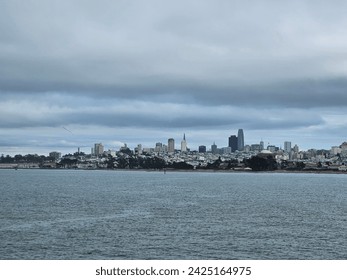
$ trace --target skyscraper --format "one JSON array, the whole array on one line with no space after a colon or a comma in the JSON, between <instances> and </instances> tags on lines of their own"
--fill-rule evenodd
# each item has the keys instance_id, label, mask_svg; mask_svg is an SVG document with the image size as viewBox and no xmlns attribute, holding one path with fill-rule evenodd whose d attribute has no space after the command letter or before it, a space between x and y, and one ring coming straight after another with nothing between
<instances>
[{"instance_id":1,"label":"skyscraper","mask_svg":"<svg viewBox=\"0 0 347 280\"><path fill-rule=\"evenodd\" d=\"M157 144L156 142L155 150L154 148L155 152L162 152L163 150L162 151L163 145L163 144L159 142Z\"/></svg>"},{"instance_id":2,"label":"skyscraper","mask_svg":"<svg viewBox=\"0 0 347 280\"><path fill-rule=\"evenodd\" d=\"M291 142L287 141L285 141L284 144L284 151L288 153L292 152L291 151Z\"/></svg>"},{"instance_id":3,"label":"skyscraper","mask_svg":"<svg viewBox=\"0 0 347 280\"><path fill-rule=\"evenodd\" d=\"M299 152L299 148L298 145L295 144L293 148L293 150L296 154L297 153Z\"/></svg>"},{"instance_id":4,"label":"skyscraper","mask_svg":"<svg viewBox=\"0 0 347 280\"><path fill-rule=\"evenodd\" d=\"M237 139L236 135L231 135L229 138L229 147L231 147L231 151L233 152L237 150L238 148L238 137Z\"/></svg>"},{"instance_id":5,"label":"skyscraper","mask_svg":"<svg viewBox=\"0 0 347 280\"><path fill-rule=\"evenodd\" d=\"M186 152L187 150L187 143L185 138L185 134L184 133L183 140L181 142L181 152Z\"/></svg>"},{"instance_id":6,"label":"skyscraper","mask_svg":"<svg viewBox=\"0 0 347 280\"><path fill-rule=\"evenodd\" d=\"M102 155L104 152L104 145L103 147L102 143L95 143L94 148L94 154L97 156Z\"/></svg>"},{"instance_id":7,"label":"skyscraper","mask_svg":"<svg viewBox=\"0 0 347 280\"><path fill-rule=\"evenodd\" d=\"M200 146L199 147L199 153L206 153L206 146L202 145Z\"/></svg>"},{"instance_id":8,"label":"skyscraper","mask_svg":"<svg viewBox=\"0 0 347 280\"><path fill-rule=\"evenodd\" d=\"M237 148L239 151L243 151L244 149L244 136L243 129L239 129L238 131L238 135L237 139L238 141Z\"/></svg>"},{"instance_id":9,"label":"skyscraper","mask_svg":"<svg viewBox=\"0 0 347 280\"><path fill-rule=\"evenodd\" d=\"M262 139L260 142L260 151L264 150L264 143Z\"/></svg>"},{"instance_id":10,"label":"skyscraper","mask_svg":"<svg viewBox=\"0 0 347 280\"><path fill-rule=\"evenodd\" d=\"M168 141L168 152L170 153L174 153L175 147L174 140L173 138L169 138Z\"/></svg>"},{"instance_id":11,"label":"skyscraper","mask_svg":"<svg viewBox=\"0 0 347 280\"><path fill-rule=\"evenodd\" d=\"M213 154L217 154L218 153L218 149L216 144L214 143L215 144L211 145L211 151Z\"/></svg>"}]
</instances>

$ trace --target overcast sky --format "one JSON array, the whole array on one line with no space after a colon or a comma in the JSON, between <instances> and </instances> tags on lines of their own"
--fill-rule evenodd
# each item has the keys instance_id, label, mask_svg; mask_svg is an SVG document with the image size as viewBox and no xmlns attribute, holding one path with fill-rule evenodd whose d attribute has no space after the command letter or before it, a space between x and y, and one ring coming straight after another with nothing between
<instances>
[{"instance_id":1,"label":"overcast sky","mask_svg":"<svg viewBox=\"0 0 347 280\"><path fill-rule=\"evenodd\" d=\"M316 0L261 1L241 0L183 0L168 1L158 0L101 0L93 1L71 0L0 0L0 154L35 153L46 153L50 151L75 152L78 147L89 153L93 143L102 142L106 149L117 149L125 142L132 148L140 143L145 147L154 147L156 142L167 143L167 138L175 138L177 149L185 132L189 148L196 149L200 145L210 146L215 141L219 148L228 146L228 137L243 127L247 144L263 142L281 146L285 140L302 148L328 148L347 141L347 1L341 0L320 1Z\"/></svg>"}]
</instances>

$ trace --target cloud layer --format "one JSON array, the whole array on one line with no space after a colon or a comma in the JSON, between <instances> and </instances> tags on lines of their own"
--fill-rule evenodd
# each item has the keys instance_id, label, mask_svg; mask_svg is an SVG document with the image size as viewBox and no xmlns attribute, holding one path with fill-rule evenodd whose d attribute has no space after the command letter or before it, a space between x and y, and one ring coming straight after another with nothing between
<instances>
[{"instance_id":1,"label":"cloud layer","mask_svg":"<svg viewBox=\"0 0 347 280\"><path fill-rule=\"evenodd\" d=\"M249 143L264 138L281 143L286 140L298 141L303 147L337 145L345 139L347 96L347 40L345 34L347 19L344 12L347 7L346 1L332 0L327 5L325 1L179 1L171 2L155 0L142 1L36 1L0 1L0 134L3 138L0 148L13 150L14 144L31 146L30 142L23 143L19 131L24 129L31 138L40 138L39 145L45 146L46 128L73 127L115 129L124 132L113 141L143 141L133 138L131 131L141 131L143 139L154 144L166 132L164 139L186 132L201 138L195 144L211 141L217 134L227 137L240 127L248 131ZM88 144L97 139L109 141L102 130L83 138ZM72 143L81 145L83 141L76 134ZM53 133L57 143L67 139L61 139ZM147 136L146 130L153 132Z\"/></svg>"}]
</instances>

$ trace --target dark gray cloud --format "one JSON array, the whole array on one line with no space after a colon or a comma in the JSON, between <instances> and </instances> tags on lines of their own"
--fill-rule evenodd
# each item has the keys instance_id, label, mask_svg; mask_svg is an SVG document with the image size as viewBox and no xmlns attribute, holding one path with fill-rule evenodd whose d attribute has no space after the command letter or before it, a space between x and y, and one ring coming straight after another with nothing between
<instances>
[{"instance_id":1,"label":"dark gray cloud","mask_svg":"<svg viewBox=\"0 0 347 280\"><path fill-rule=\"evenodd\" d=\"M340 1L326 5L311 1L264 2L260 1L189 1L170 3L159 1L131 1L97 1L61 1L57 2L27 1L1 1L0 58L0 85L2 90L14 92L22 91L33 92L61 91L111 95L119 97L143 98L174 93L192 95L197 101L214 102L233 102L246 103L260 93L264 102L287 103L297 105L297 95L313 99L312 106L323 105L314 100L321 100L329 93L335 101L346 88L344 64L347 58L346 41L342 39L347 22L342 11L346 4ZM325 87L323 91L316 88L312 83Z\"/></svg>"},{"instance_id":2,"label":"dark gray cloud","mask_svg":"<svg viewBox=\"0 0 347 280\"><path fill-rule=\"evenodd\" d=\"M75 0L69 1L5 0L0 3L0 136L16 138L14 130L26 128L39 134L39 128L71 126L118 128L125 133L123 139L133 137L125 128L150 128L159 133L165 129L192 131L224 129L242 127L251 131L275 131L287 138L285 131L296 129L300 133L314 134L329 129L337 142L345 137L341 131L345 124L347 101L347 43L345 32L347 25L345 14L347 2L342 0L324 1L229 1L195 0L170 2L157 0L141 1L87 1ZM91 133L87 139L98 139L97 135ZM77 135L72 144L78 141Z\"/></svg>"},{"instance_id":3,"label":"dark gray cloud","mask_svg":"<svg viewBox=\"0 0 347 280\"><path fill-rule=\"evenodd\" d=\"M70 125L97 125L109 127L151 127L164 128L168 127L175 128L210 128L226 126L232 127L237 125L252 129L264 129L287 128L324 124L322 117L313 110L309 111L298 109L255 109L251 107L241 107L226 105L206 105L183 103L176 103L164 101L160 102L107 98L102 99L73 97L67 94L51 95L35 95L34 99L30 96L21 95L18 99L7 95L0 104L0 128L19 128L44 126L49 127L60 127Z\"/></svg>"},{"instance_id":4,"label":"dark gray cloud","mask_svg":"<svg viewBox=\"0 0 347 280\"><path fill-rule=\"evenodd\" d=\"M74 85L67 82L62 82L58 84L49 84L42 82L37 84L25 85L16 85L15 89L8 85L11 81L3 81L1 95L20 96L41 93L47 95L46 89L51 87L53 91L68 92L72 97L84 96L88 96L96 100L111 99L119 99L163 101L164 100L203 104L223 105L224 104L244 106L261 107L280 106L294 108L306 108L338 106L347 106L347 78L336 78L329 80L325 80L309 79L298 81L277 82L272 84L260 84L256 86L223 86L222 84L214 85L194 83L190 84L179 81L175 82L169 80L167 83L154 81L151 85L108 86L102 85Z\"/></svg>"}]
</instances>

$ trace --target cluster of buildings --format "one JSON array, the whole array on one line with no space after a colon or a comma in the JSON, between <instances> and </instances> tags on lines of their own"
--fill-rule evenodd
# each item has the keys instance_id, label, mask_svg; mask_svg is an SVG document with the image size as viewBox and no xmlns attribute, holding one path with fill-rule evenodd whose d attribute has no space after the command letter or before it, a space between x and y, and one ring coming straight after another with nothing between
<instances>
[{"instance_id":1,"label":"cluster of buildings","mask_svg":"<svg viewBox=\"0 0 347 280\"><path fill-rule=\"evenodd\" d=\"M85 166L86 162L93 162L93 166L101 166L107 157L117 158L124 157L128 159L132 156L142 159L154 157L158 157L164 161L167 165L184 162L195 168L209 166L218 160L220 163L227 162L235 162L237 167L244 168L244 161L255 156L260 155L267 157L271 156L277 162L279 169L294 166L298 166L298 163L302 163L308 168L313 169L317 168L322 169L322 168L338 170L342 171L347 170L347 144L346 142L339 146L334 146L329 150L321 150L311 149L307 151L300 151L298 145L294 145L289 141L285 141L281 147L270 145L265 146L263 140L256 144L246 145L244 135L243 129L239 129L236 135L231 135L228 139L228 146L219 148L214 142L209 149L204 145L200 145L197 150L189 150L185 133L180 143L180 149L176 149L174 138L169 138L167 143L157 142L153 148L146 148L139 144L131 151L126 144L117 151L111 150L106 151L102 143L95 143L88 158L84 158L85 162L81 166ZM53 152L49 155L58 161L61 156L59 152ZM78 156L81 152L78 150Z\"/></svg>"},{"instance_id":2,"label":"cluster of buildings","mask_svg":"<svg viewBox=\"0 0 347 280\"><path fill-rule=\"evenodd\" d=\"M175 149L175 139L169 137L167 144L157 142L153 148L144 148L140 143L135 147L134 151L136 154L149 153L173 153L178 152L182 153L191 152L191 151L188 147L186 137L184 133L181 141L179 150ZM231 135L229 138L229 143L228 147L218 148L216 144L211 145L210 153L215 154L226 154L238 151L244 151L244 149L249 150L253 149L256 145L252 145L252 147L244 145L244 136L243 129L238 129L238 135ZM101 143L96 143L91 149L91 155L100 156L105 153L104 147ZM198 147L198 153L207 153L208 151L206 145L202 145ZM106 152L108 154L114 155L115 151L110 150ZM121 149L127 148L126 144ZM257 150L261 149L257 145Z\"/></svg>"},{"instance_id":3,"label":"cluster of buildings","mask_svg":"<svg viewBox=\"0 0 347 280\"><path fill-rule=\"evenodd\" d=\"M219 147L214 143L208 148L204 145L200 145L197 150L189 149L185 133L180 143L180 149L176 149L175 139L169 138L166 143L157 142L154 147L149 148L143 147L140 143L132 150L125 144L118 150L106 149L102 143L95 143L91 150L91 154L85 154L78 149L76 153L65 155L55 151L50 153L48 159L43 156L36 156L33 161L28 157L19 155L12 158L2 157L2 161L0 161L0 168L16 167L21 168L68 168L94 169L105 168L153 168L155 169L164 167L175 168L190 168L194 169L205 168L244 170L249 169L251 161L255 158L261 158L267 160L272 166L276 165L275 169L300 170L324 170L347 171L347 142L342 143L340 146L334 146L329 150L324 150L310 149L306 151L300 151L298 145L294 145L289 141L285 141L281 147L269 144L265 146L263 141L255 144L245 144L245 139L243 129L239 129L235 135L229 135L227 143L228 147Z\"/></svg>"},{"instance_id":4,"label":"cluster of buildings","mask_svg":"<svg viewBox=\"0 0 347 280\"><path fill-rule=\"evenodd\" d=\"M159 142L156 143L154 147L148 148L143 147L142 144L138 144L134 149L134 154L147 154L158 153L162 154L169 153L167 154L181 153L179 154L194 152L203 153L210 153L216 155L226 155L240 152L253 154L258 153L264 150L268 150L274 153L282 149L274 145L268 145L266 148L263 141L258 144L245 145L244 134L243 129L239 129L236 135L231 135L228 139L228 147L219 147L214 143L210 146L209 150L206 145L200 145L197 150L192 150L188 148L187 142L185 134L183 134L183 138L180 143L180 149L176 149L175 143L175 139L171 138L168 139L167 144ZM101 156L104 154L108 154L112 156L116 156L116 150L111 150L105 151L104 147L102 143L95 143L91 150L91 155L97 156ZM296 144L292 149L291 142L285 140L283 151L287 152L291 157L294 156L292 152L297 153L299 152L299 148ZM120 148L120 152L121 151L128 148L125 143L124 146ZM58 154L54 152L49 155L54 156Z\"/></svg>"}]
</instances>

